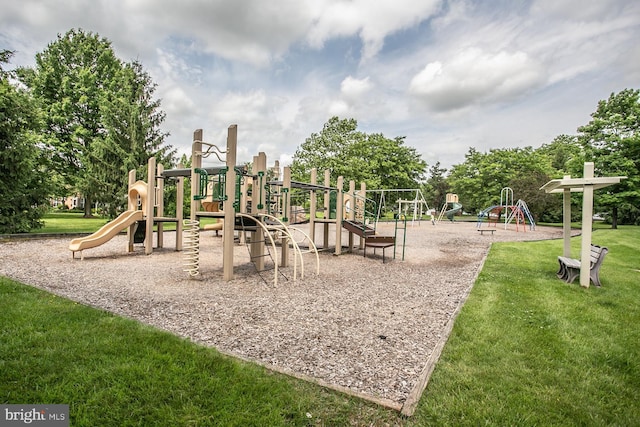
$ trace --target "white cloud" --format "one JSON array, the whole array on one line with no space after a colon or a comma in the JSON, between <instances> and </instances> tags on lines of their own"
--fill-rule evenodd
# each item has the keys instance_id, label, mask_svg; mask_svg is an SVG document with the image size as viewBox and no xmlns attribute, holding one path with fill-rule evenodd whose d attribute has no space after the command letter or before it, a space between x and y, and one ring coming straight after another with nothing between
<instances>
[{"instance_id":1,"label":"white cloud","mask_svg":"<svg viewBox=\"0 0 640 427\"><path fill-rule=\"evenodd\" d=\"M264 121L265 113L268 113L267 102L267 94L263 91L257 91L245 93L229 93L216 102L216 107L211 113L211 117L215 120L222 123L250 123L258 121Z\"/></svg>"},{"instance_id":2,"label":"white cloud","mask_svg":"<svg viewBox=\"0 0 640 427\"><path fill-rule=\"evenodd\" d=\"M372 85L370 81L369 77L362 79L358 79L348 76L342 81L341 86L341 93L344 98L350 101L355 101L367 93L372 89Z\"/></svg>"},{"instance_id":3,"label":"white cloud","mask_svg":"<svg viewBox=\"0 0 640 427\"><path fill-rule=\"evenodd\" d=\"M509 52L488 53L476 48L461 51L446 63L438 61L427 64L424 69L414 76L410 82L409 91L412 95L419 97L430 109L437 111L453 110L468 107L474 104L489 102L502 102L520 97L539 85L543 80L543 75L540 67L523 52L507 53Z\"/></svg>"},{"instance_id":4,"label":"white cloud","mask_svg":"<svg viewBox=\"0 0 640 427\"><path fill-rule=\"evenodd\" d=\"M260 150L266 150L270 160L289 158L309 134L318 132L332 115L355 118L364 132L382 132L389 137L406 136L407 145L414 146L433 163L440 159L445 167L462 159L469 146L485 149L498 146L536 145L547 141L552 133L571 133L588 120L598 101L626 87L638 87L640 72L640 3L627 0L538 0L494 3L465 0L288 0L273 2L258 0L60 0L53 2L43 0L1 1L0 45L18 51L11 65L34 65L34 55L71 28L84 28L110 40L118 56L126 62L137 58L158 85L156 93L167 116L163 129L172 135L166 142L189 154L193 129L204 128L206 140L224 144L228 125L239 124L239 161L248 160ZM527 120L526 127L514 123Z\"/></svg>"},{"instance_id":5,"label":"white cloud","mask_svg":"<svg viewBox=\"0 0 640 427\"><path fill-rule=\"evenodd\" d=\"M175 86L164 93L164 96L162 100L162 108L167 111L167 115L174 116L185 116L192 115L197 113L197 109L195 104L182 88Z\"/></svg>"},{"instance_id":6,"label":"white cloud","mask_svg":"<svg viewBox=\"0 0 640 427\"><path fill-rule=\"evenodd\" d=\"M594 0L565 0L561 1L555 0L535 0L531 7L531 14L533 18L540 17L547 19L557 19L583 22L588 21L601 21L608 18L617 16L620 12L629 2L622 0L610 0L606 1Z\"/></svg>"},{"instance_id":7,"label":"white cloud","mask_svg":"<svg viewBox=\"0 0 640 427\"><path fill-rule=\"evenodd\" d=\"M410 28L435 14L439 9L441 1L437 0L378 0L374 2L367 0L358 0L348 1L338 0L326 2L327 6L322 10L308 33L307 38L310 44L317 48L321 48L326 41L333 38L357 35L361 38L363 45L362 57L365 61L376 55L383 46L385 37L402 30Z\"/></svg>"},{"instance_id":8,"label":"white cloud","mask_svg":"<svg viewBox=\"0 0 640 427\"><path fill-rule=\"evenodd\" d=\"M124 12L136 18L136 23L143 31L161 34L171 33L195 42L194 49L199 51L218 55L229 60L239 61L259 66L264 66L285 52L291 44L302 38L313 17L312 1L282 0L275 2L267 2L259 0L213 1L188 1L178 2L171 0L130 0L124 2Z\"/></svg>"},{"instance_id":9,"label":"white cloud","mask_svg":"<svg viewBox=\"0 0 640 427\"><path fill-rule=\"evenodd\" d=\"M328 111L330 116L334 116L345 117L349 115L350 107L345 101L341 100L334 100L330 105Z\"/></svg>"}]
</instances>

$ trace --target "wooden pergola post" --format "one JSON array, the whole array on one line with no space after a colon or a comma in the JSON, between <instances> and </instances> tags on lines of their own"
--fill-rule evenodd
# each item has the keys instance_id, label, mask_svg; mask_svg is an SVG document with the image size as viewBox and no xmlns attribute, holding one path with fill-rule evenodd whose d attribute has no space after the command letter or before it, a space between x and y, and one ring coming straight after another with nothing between
<instances>
[{"instance_id":1,"label":"wooden pergola post","mask_svg":"<svg viewBox=\"0 0 640 427\"><path fill-rule=\"evenodd\" d=\"M584 170L583 177L585 181L583 189L582 224L581 258L580 283L582 287L588 288L590 284L590 264L591 260L590 253L592 237L593 211L594 185L590 181L594 176L594 162L588 162L584 164Z\"/></svg>"}]
</instances>

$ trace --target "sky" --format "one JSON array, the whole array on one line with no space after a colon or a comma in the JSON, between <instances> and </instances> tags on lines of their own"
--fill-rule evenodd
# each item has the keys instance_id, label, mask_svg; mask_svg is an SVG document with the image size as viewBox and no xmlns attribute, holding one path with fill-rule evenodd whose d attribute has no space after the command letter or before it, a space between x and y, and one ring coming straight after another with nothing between
<instances>
[{"instance_id":1,"label":"sky","mask_svg":"<svg viewBox=\"0 0 640 427\"><path fill-rule=\"evenodd\" d=\"M161 130L171 134L166 141L183 154L190 155L194 129L203 129L205 141L225 148L228 125L238 124L238 163L249 161L260 152L265 152L269 166L277 159L286 166L305 139L320 131L332 116L357 119L359 131L384 134L387 138L405 137L405 145L415 148L430 167L437 162L446 169L461 162L471 146L482 153L494 148L539 147L562 134L576 134L578 126L587 124L599 101L626 88L640 88L640 1L634 0L131 0L0 0L0 48L16 51L10 66L35 66L35 55L73 27L107 38L122 61L139 61L157 85L155 94L167 116Z\"/></svg>"}]
</instances>

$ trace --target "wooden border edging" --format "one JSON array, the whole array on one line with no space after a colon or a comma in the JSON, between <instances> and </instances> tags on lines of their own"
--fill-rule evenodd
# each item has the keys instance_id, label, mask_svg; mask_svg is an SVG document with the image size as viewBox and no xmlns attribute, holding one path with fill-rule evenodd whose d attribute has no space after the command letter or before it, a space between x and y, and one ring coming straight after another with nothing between
<instances>
[{"instance_id":1,"label":"wooden border edging","mask_svg":"<svg viewBox=\"0 0 640 427\"><path fill-rule=\"evenodd\" d=\"M221 350L214 346L208 346L213 348L220 353L226 356L246 362L258 365L268 370L312 383L325 388L329 389L354 397L371 402L384 407L400 412L403 405L400 403L389 399L383 398L360 392L355 391L345 387L327 382L323 380L306 375L307 374L296 373L281 367L265 363L261 361L247 357L239 355L235 353Z\"/></svg>"},{"instance_id":2,"label":"wooden border edging","mask_svg":"<svg viewBox=\"0 0 640 427\"><path fill-rule=\"evenodd\" d=\"M467 289L446 325L440 340L430 355L425 366L422 371L417 382L409 394L400 411L403 416L412 416L414 413L437 363L444 347L453 328L456 319L471 291L482 269L490 251L492 245L488 245L490 246L477 270L474 278L471 284Z\"/></svg>"}]
</instances>

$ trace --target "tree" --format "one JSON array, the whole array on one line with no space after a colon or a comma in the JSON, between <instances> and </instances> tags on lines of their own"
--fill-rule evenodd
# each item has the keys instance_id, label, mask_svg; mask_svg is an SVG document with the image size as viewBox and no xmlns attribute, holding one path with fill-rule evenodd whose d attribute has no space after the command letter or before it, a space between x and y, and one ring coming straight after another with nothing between
<instances>
[{"instance_id":1,"label":"tree","mask_svg":"<svg viewBox=\"0 0 640 427\"><path fill-rule=\"evenodd\" d=\"M563 216L563 212L562 199L554 194L550 194L540 190L543 185L553 178L542 170L530 170L514 177L509 182L509 187L513 189L514 196L525 201L536 222L562 222Z\"/></svg>"},{"instance_id":2,"label":"tree","mask_svg":"<svg viewBox=\"0 0 640 427\"><path fill-rule=\"evenodd\" d=\"M326 169L331 170L333 180L342 175L346 181L365 182L368 189L418 188L423 178L426 167L425 163L415 149L404 145L404 136L390 139L379 133L368 135L357 130L357 121L353 119L341 119L333 116L324 126L320 133L314 133L299 147L294 156L291 168L294 179L308 182L311 169L315 167L321 172Z\"/></svg>"},{"instance_id":3,"label":"tree","mask_svg":"<svg viewBox=\"0 0 640 427\"><path fill-rule=\"evenodd\" d=\"M139 64L123 64L115 55L109 41L92 33L86 33L81 30L70 30L65 35L61 35L42 52L36 55L36 68L22 70L21 77L44 111L46 120L45 133L50 145L55 170L63 179L65 186L61 191L80 191L85 198L85 215L90 216L92 202L96 200L113 205L112 214L118 204L124 204L119 195L123 189L121 171L126 183L126 168L139 166L141 157L148 157L162 152L159 147L166 135L159 132L158 127L164 118L163 114L158 112L159 103L150 99L154 89L149 78Z\"/></svg>"},{"instance_id":4,"label":"tree","mask_svg":"<svg viewBox=\"0 0 640 427\"><path fill-rule=\"evenodd\" d=\"M48 205L49 181L46 169L47 160L39 145L38 135L41 127L41 123L37 108L28 93L13 86L9 81L10 72L5 72L1 65L10 59L12 51L0 51L0 233L22 233L41 226L40 220Z\"/></svg>"},{"instance_id":5,"label":"tree","mask_svg":"<svg viewBox=\"0 0 640 427\"><path fill-rule=\"evenodd\" d=\"M551 143L542 145L537 151L549 158L553 172L554 178L560 178L573 172L577 167L580 171L584 162L584 154L576 136L563 134L556 137Z\"/></svg>"},{"instance_id":6,"label":"tree","mask_svg":"<svg viewBox=\"0 0 640 427\"><path fill-rule=\"evenodd\" d=\"M429 169L429 177L425 185L425 189L426 197L433 201L435 209L439 209L446 201L446 195L449 191L449 185L445 175L448 169L442 168L439 161Z\"/></svg>"},{"instance_id":7,"label":"tree","mask_svg":"<svg viewBox=\"0 0 640 427\"><path fill-rule=\"evenodd\" d=\"M88 166L89 176L99 190L96 194L99 200L107 205L109 215L113 217L126 203L128 170L137 170L139 178L147 174L147 161L150 156L155 156L158 163L172 167L175 150L162 145L167 134L160 131L159 127L164 120L165 114L159 109L160 101L152 98L156 87L140 63L135 62L131 64L126 64L120 73L119 83L114 89L116 95L105 101L104 122L107 131L102 138L97 138L89 155L91 160Z\"/></svg>"},{"instance_id":8,"label":"tree","mask_svg":"<svg viewBox=\"0 0 640 427\"><path fill-rule=\"evenodd\" d=\"M465 162L453 166L448 177L450 186L458 195L460 201L468 212L478 212L483 209L500 202L501 190L519 179L529 183L528 187L532 191L537 191L542 184L538 185L541 177L548 177L552 171L549 158L528 146L523 148L492 149L487 153L481 153L471 147L465 157ZM538 212L538 207L533 204L528 203L532 214ZM514 191L514 196L526 201L524 192L520 194ZM521 186L520 191L525 190Z\"/></svg>"},{"instance_id":9,"label":"tree","mask_svg":"<svg viewBox=\"0 0 640 427\"><path fill-rule=\"evenodd\" d=\"M625 223L636 223L640 222L640 158L640 90L634 89L626 89L618 93L612 93L608 99L600 101L595 112L591 114L592 120L586 125L578 128L579 135L578 139L585 151L585 160L595 162L596 176L628 176L621 183L600 190L595 198L596 205L610 211L612 219L612 228L616 228L619 221ZM625 215L620 217L621 212Z\"/></svg>"},{"instance_id":10,"label":"tree","mask_svg":"<svg viewBox=\"0 0 640 427\"><path fill-rule=\"evenodd\" d=\"M294 155L291 167L292 175L296 180L305 181L309 180L311 168L317 168L320 173L326 169L331 170L333 180L339 175L345 176L345 166L347 162L346 149L356 142L364 139L364 134L357 131L357 122L354 118L341 120L337 117L333 117L323 126L321 133L314 133L301 144Z\"/></svg>"}]
</instances>

